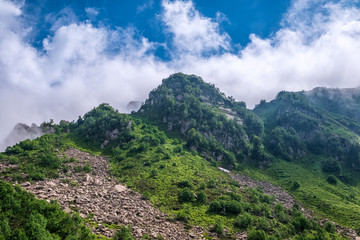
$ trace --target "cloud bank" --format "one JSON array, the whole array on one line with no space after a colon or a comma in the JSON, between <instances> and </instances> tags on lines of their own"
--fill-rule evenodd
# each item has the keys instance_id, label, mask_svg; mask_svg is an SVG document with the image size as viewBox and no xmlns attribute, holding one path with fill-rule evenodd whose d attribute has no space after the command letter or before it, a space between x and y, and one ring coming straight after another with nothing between
<instances>
[{"instance_id":1,"label":"cloud bank","mask_svg":"<svg viewBox=\"0 0 360 240\"><path fill-rule=\"evenodd\" d=\"M36 49L27 40L27 34L32 30L22 22L22 6L7 0L0 0L0 108L2 112L0 116L0 141L6 137L16 123L21 122L28 124L54 120L73 120L100 103L107 102L125 113L128 102L133 100L144 101L150 90L160 84L162 79L175 72L201 75L205 81L213 83L227 94L245 102L251 108L262 99L270 100L281 90L297 91L310 89L317 86L340 87L352 87L359 86L360 72L360 9L344 1L336 1L295 0L285 15L280 29L267 38L250 35L250 43L237 51L229 35L221 29L221 23L216 20L202 15L192 1L175 1L163 0L161 13L158 20L163 23L166 43L151 42L146 36L141 36L134 27L111 29L104 26L94 26L91 21L79 22L71 14L71 19L54 20L53 35L43 39L43 49ZM156 57L155 52L160 47L166 50L171 60L163 60ZM94 14L89 8L87 12Z\"/></svg>"}]
</instances>

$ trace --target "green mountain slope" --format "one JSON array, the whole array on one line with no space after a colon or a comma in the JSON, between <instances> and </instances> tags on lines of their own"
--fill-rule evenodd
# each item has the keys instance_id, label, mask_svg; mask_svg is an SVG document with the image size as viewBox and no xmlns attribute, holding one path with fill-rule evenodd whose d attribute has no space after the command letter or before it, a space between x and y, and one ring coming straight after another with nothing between
<instances>
[{"instance_id":1,"label":"green mountain slope","mask_svg":"<svg viewBox=\"0 0 360 240\"><path fill-rule=\"evenodd\" d=\"M342 115L354 120L358 122L360 121L360 87L356 88L343 89L329 88L320 88L320 87L304 93L314 105L318 107L333 113Z\"/></svg>"},{"instance_id":2,"label":"green mountain slope","mask_svg":"<svg viewBox=\"0 0 360 240\"><path fill-rule=\"evenodd\" d=\"M261 141L257 136L263 136L263 124L259 117L247 109L244 102L237 102L233 99L227 97L212 85L205 83L200 77L178 73L170 76L168 79L164 79L162 84L156 89L149 94L149 98L139 111L138 115L149 120L153 123L167 128L168 131L174 132L184 137L189 148L195 150L203 156L212 160L219 161L225 166L231 167L235 166L237 162L251 162L252 159L257 163L265 164L269 160L270 156L264 151Z\"/></svg>"},{"instance_id":3,"label":"green mountain slope","mask_svg":"<svg viewBox=\"0 0 360 240\"><path fill-rule=\"evenodd\" d=\"M341 112L328 109L304 92L295 93L281 92L272 102L262 102L253 111L246 108L245 103L227 97L214 86L206 83L200 77L178 73L164 79L162 84L151 92L148 99L138 112L130 115L120 113L107 104L102 104L87 113L76 121L44 124L55 131L32 141L27 140L8 148L0 157L0 163L7 167L0 171L0 177L8 182L41 181L57 177L67 172L69 162L73 161L62 154L69 148L77 148L94 154L108 156L111 174L129 187L139 192L168 215L170 221L182 221L189 229L199 225L207 238L216 237L226 239L238 238L246 233L249 239L343 239L335 231L334 225L319 218L325 217L345 226L359 228L360 201L359 178L356 173L360 167L359 124L356 118ZM264 194L261 188L250 188L241 186L226 173L219 170L217 166L223 166L235 172L281 185L301 203L314 211L314 219L307 218L297 205L289 209L276 202L274 197ZM91 172L86 166L78 171ZM112 224L116 229L125 224Z\"/></svg>"}]
</instances>

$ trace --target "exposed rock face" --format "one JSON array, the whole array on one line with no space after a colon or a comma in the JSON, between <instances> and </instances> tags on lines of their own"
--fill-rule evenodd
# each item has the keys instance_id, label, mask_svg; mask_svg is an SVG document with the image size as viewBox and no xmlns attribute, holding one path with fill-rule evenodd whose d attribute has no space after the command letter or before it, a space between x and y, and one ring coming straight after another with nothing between
<instances>
[{"instance_id":1,"label":"exposed rock face","mask_svg":"<svg viewBox=\"0 0 360 240\"><path fill-rule=\"evenodd\" d=\"M57 200L64 210L68 213L75 209L83 218L93 216L92 220L100 224L95 228L91 227L93 232L109 237L113 235L114 231L105 227L103 223L125 225L131 224L133 228L133 234L140 239L142 235L147 234L155 238L160 235L165 239L201 239L204 231L202 228L195 227L189 231L185 229L183 224L179 222L174 223L167 220L168 216L152 206L150 201L143 200L141 194L133 191L120 184L119 182L108 174L108 162L106 158L89 154L76 149L70 149L65 152L66 157L73 157L79 161L69 164L69 170L66 175L62 174L58 179L36 182L32 184L28 183L21 184L25 189L33 193L39 198L50 200ZM73 171L73 166L84 165L89 162L92 168L92 173L78 172Z\"/></svg>"}]
</instances>

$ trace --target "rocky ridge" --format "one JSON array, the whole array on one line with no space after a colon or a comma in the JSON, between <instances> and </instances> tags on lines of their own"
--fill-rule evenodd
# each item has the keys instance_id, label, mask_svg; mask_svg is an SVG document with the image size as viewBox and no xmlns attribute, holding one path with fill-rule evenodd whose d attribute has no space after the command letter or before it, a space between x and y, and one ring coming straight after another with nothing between
<instances>
[{"instance_id":1,"label":"rocky ridge","mask_svg":"<svg viewBox=\"0 0 360 240\"><path fill-rule=\"evenodd\" d=\"M99 156L95 156L77 149L70 149L64 152L66 157L76 159L75 162L68 163L69 168L67 173L62 173L59 178L45 181L39 181L31 184L28 182L22 183L21 186L41 199L52 200L57 200L62 207L67 212L78 211L80 216L89 220L88 225L94 233L103 235L107 237L113 236L115 230L107 227L112 224L121 225L131 225L135 237L140 238L146 234L153 238L163 237L165 239L201 239L205 230L199 227L195 227L188 231L182 223L169 221L169 216L152 206L150 201L144 200L140 194L122 185L114 178L109 175L109 167L107 158ZM75 172L76 166L84 167L88 162L91 166L91 173L82 172Z\"/></svg>"}]
</instances>

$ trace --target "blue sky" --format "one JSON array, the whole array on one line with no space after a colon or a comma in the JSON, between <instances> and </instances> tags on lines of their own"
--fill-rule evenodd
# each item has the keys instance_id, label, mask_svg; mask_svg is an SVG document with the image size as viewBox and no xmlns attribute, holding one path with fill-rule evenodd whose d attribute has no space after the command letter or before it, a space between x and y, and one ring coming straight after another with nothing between
<instances>
[{"instance_id":1,"label":"blue sky","mask_svg":"<svg viewBox=\"0 0 360 240\"><path fill-rule=\"evenodd\" d=\"M163 10L159 0L118 1L112 0L103 1L91 0L86 1L56 0L36 0L32 1L26 1L23 8L25 19L30 25L34 26L31 42L35 47L41 48L43 38L53 34L52 28L55 20L64 19L64 24L72 22L90 20L95 26L104 25L110 28L125 27L135 27L140 34L145 36L150 40L156 42L165 42L167 39L162 27L163 24L159 18ZM291 0L285 0L270 1L266 0L230 0L226 1L208 0L196 0L192 2L202 15L215 19L218 19L221 24L221 31L227 32L230 35L233 45L244 46L249 43L249 35L253 33L262 37L267 37L278 30L283 16L287 11L290 6ZM163 58L167 57L162 52L155 53Z\"/></svg>"},{"instance_id":2,"label":"blue sky","mask_svg":"<svg viewBox=\"0 0 360 240\"><path fill-rule=\"evenodd\" d=\"M280 90L296 91L309 90L317 86L336 87L356 87L360 85L360 9L358 0L294 0L290 1L246 0L230 0L224 1L204 0L114 1L24 0L0 0L0 107L2 111L0 118L0 143L17 122L38 123L52 119L56 121L63 119L71 121L104 101L125 113L129 101L144 101L151 90L161 84L161 80L176 72L199 75L207 82L213 83L228 95L245 102L250 109L262 99L272 100Z\"/></svg>"}]
</instances>

